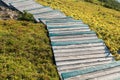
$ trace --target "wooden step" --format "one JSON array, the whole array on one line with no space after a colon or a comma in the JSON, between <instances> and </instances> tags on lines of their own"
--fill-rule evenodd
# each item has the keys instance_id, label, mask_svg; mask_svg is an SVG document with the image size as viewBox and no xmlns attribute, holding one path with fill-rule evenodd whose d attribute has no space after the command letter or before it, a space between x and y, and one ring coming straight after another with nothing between
<instances>
[{"instance_id":1,"label":"wooden step","mask_svg":"<svg viewBox=\"0 0 120 80\"><path fill-rule=\"evenodd\" d=\"M51 37L56 36L63 36L76 35L83 35L88 34L86 35L93 34L97 34L93 31L86 31L82 32L76 31L78 32L66 32L59 34L60 33L49 32L49 36Z\"/></svg>"},{"instance_id":2,"label":"wooden step","mask_svg":"<svg viewBox=\"0 0 120 80\"><path fill-rule=\"evenodd\" d=\"M89 51L84 51L80 52L80 51L71 52L67 52L63 53L64 52L58 53L54 53L54 56L57 57L61 57L74 56L80 56L84 55L82 56L86 55L90 55L101 54L102 53L106 55L107 56L111 53L107 50L101 49L97 50L91 50L91 52ZM98 51L101 50L103 51Z\"/></svg>"},{"instance_id":3,"label":"wooden step","mask_svg":"<svg viewBox=\"0 0 120 80\"><path fill-rule=\"evenodd\" d=\"M51 37L51 41L74 41L87 40L94 39L98 39L97 36L92 36L94 37L86 37L78 38L80 37L71 38L67 38L59 39L58 37L58 39L54 37L55 38Z\"/></svg>"},{"instance_id":4,"label":"wooden step","mask_svg":"<svg viewBox=\"0 0 120 80\"><path fill-rule=\"evenodd\" d=\"M42 15L47 14L47 15L55 13L59 13L64 14L57 10L53 10L51 11L47 11L34 14L35 15ZM41 19L40 17L39 19ZM49 19L48 17L47 19Z\"/></svg>"},{"instance_id":5,"label":"wooden step","mask_svg":"<svg viewBox=\"0 0 120 80\"><path fill-rule=\"evenodd\" d=\"M47 29L49 30L50 29L57 29L70 28L89 28L89 26L85 24L80 24L76 25L72 24L74 25L71 24L71 25L66 26L68 25L64 26L65 25L54 25L56 26L52 25L47 25Z\"/></svg>"},{"instance_id":6,"label":"wooden step","mask_svg":"<svg viewBox=\"0 0 120 80\"><path fill-rule=\"evenodd\" d=\"M0 0L6 3L10 3L15 2L24 1L26 0L13 0L15 1L11 0Z\"/></svg>"},{"instance_id":7,"label":"wooden step","mask_svg":"<svg viewBox=\"0 0 120 80\"><path fill-rule=\"evenodd\" d=\"M26 11L29 13L31 13L32 15L32 13L28 11L26 10L29 10L35 8L42 8L43 6L36 3L34 4L31 5L33 6L27 6L29 5L22 7L17 8L21 11L21 12L25 10Z\"/></svg>"},{"instance_id":8,"label":"wooden step","mask_svg":"<svg viewBox=\"0 0 120 80\"><path fill-rule=\"evenodd\" d=\"M63 46L52 46L52 49L55 50L61 49L65 49L74 48L72 47L77 48L81 48L94 46L104 46L106 45L102 42L103 43L96 43L84 44L71 45Z\"/></svg>"},{"instance_id":9,"label":"wooden step","mask_svg":"<svg viewBox=\"0 0 120 80\"><path fill-rule=\"evenodd\" d=\"M70 30L65 30L53 31L49 31L49 33L54 33L52 32L56 33L60 33L59 34L63 33L72 32L79 32L77 31L81 32L90 31L90 29L70 29L72 30L68 29Z\"/></svg>"},{"instance_id":10,"label":"wooden step","mask_svg":"<svg viewBox=\"0 0 120 80\"><path fill-rule=\"evenodd\" d=\"M11 5L15 7L17 10L18 7L22 7L27 6L33 4L37 3L36 2L32 0L26 0L28 1L23 1L16 3L11 3Z\"/></svg>"},{"instance_id":11,"label":"wooden step","mask_svg":"<svg viewBox=\"0 0 120 80\"><path fill-rule=\"evenodd\" d=\"M66 21L75 20L70 17L64 17L62 18L49 18L51 19L45 18L39 18L39 20L45 24L47 24L47 21L56 21L60 20L64 21L68 20Z\"/></svg>"},{"instance_id":12,"label":"wooden step","mask_svg":"<svg viewBox=\"0 0 120 80\"><path fill-rule=\"evenodd\" d=\"M100 77L94 78L88 80L116 80L116 79L120 80L120 71L119 70L120 70L120 65L119 68L116 67L116 69L114 68L115 70L108 73L108 74L102 76L101 74ZM118 68L118 71L117 71ZM107 71L104 71L107 72ZM112 70L112 69L111 69ZM116 70L116 71L115 71Z\"/></svg>"},{"instance_id":13,"label":"wooden step","mask_svg":"<svg viewBox=\"0 0 120 80\"><path fill-rule=\"evenodd\" d=\"M113 60L113 58L110 54L109 57L105 57L95 58L81 59L83 60L79 59L74 60L60 61L56 61L56 64L57 66L66 65L77 63L85 64L93 62L99 62L107 60Z\"/></svg>"},{"instance_id":14,"label":"wooden step","mask_svg":"<svg viewBox=\"0 0 120 80\"><path fill-rule=\"evenodd\" d=\"M74 64L62 66L57 67L59 72L61 73L66 72L68 72L76 70L81 70L86 68L90 68L92 66L96 66L110 63L113 61L111 60L105 60L103 61L99 62L101 61L88 63L83 64L79 64L78 62L78 64Z\"/></svg>"},{"instance_id":15,"label":"wooden step","mask_svg":"<svg viewBox=\"0 0 120 80\"><path fill-rule=\"evenodd\" d=\"M110 72L108 72L109 73L111 72L111 70L115 70L113 68L119 67L120 66L120 61L113 62L109 64L104 64L105 65L93 66L94 67L86 68L86 69L82 69L82 70L75 70L76 71L66 72L66 73L63 73L61 75L64 80L70 80L69 78L71 78L71 80L74 80L75 79L77 80L77 79L83 79L88 77L89 80L89 76L92 76L93 75L95 76L95 74L98 75L97 73L100 73L100 70L102 72L102 75L107 73L107 72L104 72L104 71L107 71L108 68L108 71L110 71ZM105 70L103 71L103 70ZM87 74L85 75L85 74ZM84 77L84 76L86 76ZM120 69L119 69L120 70ZM76 76L76 77L75 76Z\"/></svg>"},{"instance_id":16,"label":"wooden step","mask_svg":"<svg viewBox=\"0 0 120 80\"><path fill-rule=\"evenodd\" d=\"M104 41L100 39L96 39L94 40L89 40L85 41L87 40L83 41L75 41L63 42L65 41L61 42L51 42L52 46L60 46L71 45L80 44L84 44L95 43L99 43Z\"/></svg>"},{"instance_id":17,"label":"wooden step","mask_svg":"<svg viewBox=\"0 0 120 80\"><path fill-rule=\"evenodd\" d=\"M87 51L92 50L105 49L106 51L107 47L105 46L94 46L96 47L92 46L94 47L88 47L80 48L76 48L72 47L74 48L64 49L54 50L54 53L57 53L62 52L60 53L64 52L62 53L67 52L72 52L76 51L74 52L79 51L85 51L86 50Z\"/></svg>"},{"instance_id":18,"label":"wooden step","mask_svg":"<svg viewBox=\"0 0 120 80\"><path fill-rule=\"evenodd\" d=\"M59 28L53 29L48 29L49 32L60 32L58 31L62 32L60 31L65 31L78 30L91 30L87 27L72 27L74 28L70 27L72 28L61 28L57 29Z\"/></svg>"},{"instance_id":19,"label":"wooden step","mask_svg":"<svg viewBox=\"0 0 120 80\"><path fill-rule=\"evenodd\" d=\"M101 80L105 80L103 79L109 80L110 77L110 79L111 80L112 80L116 78L120 77L120 75L118 76L119 75L115 75L113 74L120 73L120 66L116 66L114 67L110 68L112 67L105 69L104 69L94 72L82 75L74 77L70 79L66 79L69 80L77 80L78 79L85 80L89 79L90 80L92 77L93 79L94 80L94 79ZM108 76L106 78L104 77L100 79L99 76L103 77L101 76ZM110 75L111 75L112 76L110 76Z\"/></svg>"},{"instance_id":20,"label":"wooden step","mask_svg":"<svg viewBox=\"0 0 120 80\"><path fill-rule=\"evenodd\" d=\"M76 20L72 19L72 20L67 19L65 20L57 20L51 21L53 20L49 21L46 21L46 23L49 23L47 24L52 23L54 24L55 23L60 23L73 22L79 22L83 23L82 20Z\"/></svg>"},{"instance_id":21,"label":"wooden step","mask_svg":"<svg viewBox=\"0 0 120 80\"><path fill-rule=\"evenodd\" d=\"M49 18L47 19L54 18L62 18L66 17L64 14L57 11L47 11L49 12L38 13L33 15L37 22L38 21L39 21L40 18ZM44 23L45 23L45 22L44 21Z\"/></svg>"},{"instance_id":22,"label":"wooden step","mask_svg":"<svg viewBox=\"0 0 120 80\"><path fill-rule=\"evenodd\" d=\"M72 60L81 59L82 61L82 59L95 58L106 57L106 54L102 53L98 54L88 55L80 56L82 55L75 56L77 55L73 56L75 55L71 56L67 55L69 56L63 56L55 57L55 60L58 61L63 61Z\"/></svg>"},{"instance_id":23,"label":"wooden step","mask_svg":"<svg viewBox=\"0 0 120 80\"><path fill-rule=\"evenodd\" d=\"M34 14L41 13L49 11L53 11L53 9L49 7L42 7L40 8L28 11L30 13L34 15Z\"/></svg>"},{"instance_id":24,"label":"wooden step","mask_svg":"<svg viewBox=\"0 0 120 80\"><path fill-rule=\"evenodd\" d=\"M29 1L27 0L0 0L3 2L9 6L10 6L11 3L16 3L25 1Z\"/></svg>"},{"instance_id":25,"label":"wooden step","mask_svg":"<svg viewBox=\"0 0 120 80\"><path fill-rule=\"evenodd\" d=\"M60 18L50 18L52 19L44 18L40 18L41 21L45 21L47 25L47 21L53 21L64 20L62 21L71 20L75 20L73 18L66 16L68 17Z\"/></svg>"},{"instance_id":26,"label":"wooden step","mask_svg":"<svg viewBox=\"0 0 120 80\"><path fill-rule=\"evenodd\" d=\"M51 42L52 40L53 39L68 39L79 38L92 37L97 37L96 34L85 34L81 35L72 35L60 36L50 36Z\"/></svg>"},{"instance_id":27,"label":"wooden step","mask_svg":"<svg viewBox=\"0 0 120 80\"><path fill-rule=\"evenodd\" d=\"M67 22L65 23L50 23L46 25L49 26L54 26L52 27L56 26L58 27L65 26L74 26L78 25L76 26L81 25L86 25L81 22Z\"/></svg>"},{"instance_id":28,"label":"wooden step","mask_svg":"<svg viewBox=\"0 0 120 80\"><path fill-rule=\"evenodd\" d=\"M28 11L33 11L39 9L47 7L45 6L39 5L43 7L39 7L28 9L26 11L30 12Z\"/></svg>"}]
</instances>

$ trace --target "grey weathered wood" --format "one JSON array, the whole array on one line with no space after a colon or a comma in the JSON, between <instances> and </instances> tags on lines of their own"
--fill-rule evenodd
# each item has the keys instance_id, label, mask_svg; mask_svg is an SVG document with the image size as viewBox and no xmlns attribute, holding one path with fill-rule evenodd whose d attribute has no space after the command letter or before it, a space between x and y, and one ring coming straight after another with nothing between
<instances>
[{"instance_id":1,"label":"grey weathered wood","mask_svg":"<svg viewBox=\"0 0 120 80\"><path fill-rule=\"evenodd\" d=\"M24 0L0 0L5 3L9 6L10 6L10 3L16 3L22 1L26 1Z\"/></svg>"},{"instance_id":2,"label":"grey weathered wood","mask_svg":"<svg viewBox=\"0 0 120 80\"><path fill-rule=\"evenodd\" d=\"M48 31L51 33L52 32L62 34L60 33L69 32L76 32L74 31L78 32L77 31L83 32L86 31L90 31L90 29L70 29L72 30L68 29L70 30L60 30L52 31Z\"/></svg>"},{"instance_id":3,"label":"grey weathered wood","mask_svg":"<svg viewBox=\"0 0 120 80\"><path fill-rule=\"evenodd\" d=\"M28 11L29 13L34 14L40 13L48 11L52 11L53 9L49 7L44 7L40 8Z\"/></svg>"},{"instance_id":4,"label":"grey weathered wood","mask_svg":"<svg viewBox=\"0 0 120 80\"><path fill-rule=\"evenodd\" d=\"M86 40L93 39L97 39L97 36L93 37L85 37L81 38L77 37L71 38L67 38L59 39L51 38L51 41L75 41Z\"/></svg>"},{"instance_id":5,"label":"grey weathered wood","mask_svg":"<svg viewBox=\"0 0 120 80\"><path fill-rule=\"evenodd\" d=\"M79 38L92 37L96 37L96 34L88 34L90 35L86 34L82 34L84 35L74 35L76 36L72 35L62 36L53 36L51 37L50 35L50 39L59 39L72 38Z\"/></svg>"},{"instance_id":6,"label":"grey weathered wood","mask_svg":"<svg viewBox=\"0 0 120 80\"><path fill-rule=\"evenodd\" d=\"M64 49L54 50L54 53L58 53L61 52L59 53L64 52L68 52L81 51L85 51L86 50L87 51L92 50L105 49L106 49L106 46L99 46L95 47L90 47L80 48L76 48L72 47L74 48Z\"/></svg>"},{"instance_id":7,"label":"grey weathered wood","mask_svg":"<svg viewBox=\"0 0 120 80\"><path fill-rule=\"evenodd\" d=\"M74 27L72 28L65 28L53 29L48 29L49 32L59 32L68 31L79 30L83 31L81 30L85 31L83 30L90 31L90 29L86 27Z\"/></svg>"},{"instance_id":8,"label":"grey weathered wood","mask_svg":"<svg viewBox=\"0 0 120 80\"><path fill-rule=\"evenodd\" d=\"M40 18L40 20L46 22L46 25L48 21L58 21L58 20L62 21L60 20L65 21L70 20L74 20L74 19L70 17L67 17L63 18L54 18L50 19L46 18Z\"/></svg>"},{"instance_id":9,"label":"grey weathered wood","mask_svg":"<svg viewBox=\"0 0 120 80\"><path fill-rule=\"evenodd\" d=\"M64 66L60 66L59 65L58 70L60 73L67 72L77 70L81 70L85 68L88 68L92 66L97 66L110 63L113 61L109 60L104 60L106 61L103 61L99 62L101 61L95 62L94 62L83 64L73 64Z\"/></svg>"},{"instance_id":10,"label":"grey weathered wood","mask_svg":"<svg viewBox=\"0 0 120 80\"><path fill-rule=\"evenodd\" d=\"M102 49L98 50L85 51L79 52L81 51L72 52L58 53L54 53L54 56L57 57L61 57L74 56L78 56L91 55L104 54L106 55L104 56L109 56L110 52L108 51L103 50L105 49Z\"/></svg>"},{"instance_id":11,"label":"grey weathered wood","mask_svg":"<svg viewBox=\"0 0 120 80\"><path fill-rule=\"evenodd\" d=\"M82 24L84 23L78 22L68 22L64 23L50 23L47 25L52 26L71 26L72 25L73 26Z\"/></svg>"},{"instance_id":12,"label":"grey weathered wood","mask_svg":"<svg viewBox=\"0 0 120 80\"><path fill-rule=\"evenodd\" d=\"M34 4L31 5L33 6L27 6L29 5L22 7L17 7L17 9L21 11L21 12L25 10L28 12L30 13L30 12L26 10L29 10L35 8L39 8L43 7L43 6L36 3Z\"/></svg>"},{"instance_id":13,"label":"grey weathered wood","mask_svg":"<svg viewBox=\"0 0 120 80\"><path fill-rule=\"evenodd\" d=\"M16 8L20 7L29 6L36 3L35 1L31 0L26 0L28 1L24 1L17 3L12 3L10 4Z\"/></svg>"},{"instance_id":14,"label":"grey weathered wood","mask_svg":"<svg viewBox=\"0 0 120 80\"><path fill-rule=\"evenodd\" d=\"M94 79L88 79L91 80L116 80L118 77L119 79L120 80L120 70L119 72L120 67L118 70L119 71L116 71L112 73L112 72L109 74L107 74L103 76L100 75L100 77L92 78ZM111 70L112 70L112 69L111 68ZM116 68L116 70L117 70L117 69Z\"/></svg>"},{"instance_id":15,"label":"grey weathered wood","mask_svg":"<svg viewBox=\"0 0 120 80\"><path fill-rule=\"evenodd\" d=\"M61 46L53 46L51 47L55 50L56 49L68 49L73 47L76 48L81 48L94 46L103 46L101 45L105 46L105 44L103 43L92 43L88 44L81 44L73 45Z\"/></svg>"},{"instance_id":16,"label":"grey weathered wood","mask_svg":"<svg viewBox=\"0 0 120 80\"><path fill-rule=\"evenodd\" d=\"M56 61L56 65L60 66L61 65L67 65L77 63L85 64L95 62L100 62L98 61L102 62L101 61L109 60L113 60L113 57L112 59L111 55L108 57L104 57L94 58L82 59L83 60L79 59L74 60L60 61Z\"/></svg>"},{"instance_id":17,"label":"grey weathered wood","mask_svg":"<svg viewBox=\"0 0 120 80\"><path fill-rule=\"evenodd\" d=\"M46 13L39 14L35 14L33 15L37 22L38 21L39 21L40 18L49 18L47 19L54 18L63 18L67 16L63 15L65 14L55 11Z\"/></svg>"},{"instance_id":18,"label":"grey weathered wood","mask_svg":"<svg viewBox=\"0 0 120 80\"><path fill-rule=\"evenodd\" d=\"M107 55L105 54L101 54L103 53L99 54L88 55L80 56L82 55L75 56L77 55L73 56L75 55L71 56L70 56L68 55L69 56L56 57L55 58L56 61L63 61L72 60L81 59L82 61L82 59L95 58L105 57Z\"/></svg>"},{"instance_id":19,"label":"grey weathered wood","mask_svg":"<svg viewBox=\"0 0 120 80\"><path fill-rule=\"evenodd\" d=\"M86 74L78 76L68 79L65 80L80 80L78 79L83 80L94 78L94 79L100 76L109 75L110 74L119 73L120 71L120 66L112 68L110 68L103 70L98 71ZM118 77L118 75L115 76L117 77L113 76L112 75L111 79L112 80ZM107 79L104 78L104 80L110 80L106 78ZM110 76L109 77L110 79Z\"/></svg>"}]
</instances>

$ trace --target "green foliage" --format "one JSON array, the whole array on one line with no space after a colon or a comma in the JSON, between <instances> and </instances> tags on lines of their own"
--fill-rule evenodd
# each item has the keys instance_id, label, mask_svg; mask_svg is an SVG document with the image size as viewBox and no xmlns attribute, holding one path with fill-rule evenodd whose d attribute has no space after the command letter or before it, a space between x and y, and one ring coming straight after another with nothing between
<instances>
[{"instance_id":1,"label":"green foliage","mask_svg":"<svg viewBox=\"0 0 120 80\"><path fill-rule=\"evenodd\" d=\"M25 11L19 15L18 20L21 20L30 21L34 22L35 21L33 15L29 13L28 13Z\"/></svg>"},{"instance_id":2,"label":"green foliage","mask_svg":"<svg viewBox=\"0 0 120 80\"><path fill-rule=\"evenodd\" d=\"M120 11L120 3L118 1L114 0L99 0L104 2L104 6L110 8Z\"/></svg>"},{"instance_id":3,"label":"green foliage","mask_svg":"<svg viewBox=\"0 0 120 80\"><path fill-rule=\"evenodd\" d=\"M58 75L54 64L52 59L53 55L51 49L49 41L49 39L47 36L47 32L44 25L39 23L40 24L35 24L31 22L23 21L5 20L7 21L0 20L0 80L37 80L58 80Z\"/></svg>"},{"instance_id":4,"label":"green foliage","mask_svg":"<svg viewBox=\"0 0 120 80\"><path fill-rule=\"evenodd\" d=\"M101 5L108 8L114 9L120 11L120 3L118 1L114 0L83 0L91 3L92 3Z\"/></svg>"},{"instance_id":5,"label":"green foliage","mask_svg":"<svg viewBox=\"0 0 120 80\"><path fill-rule=\"evenodd\" d=\"M97 34L99 38L102 38L105 42L108 47L112 53L118 56L117 51L120 50L120 12L115 10L106 8L99 5L94 5L96 4L85 2L86 1L77 0L79 1L71 0L48 0L50 1L42 0L36 0L39 2L44 5L49 6L50 6L55 9L58 9L65 13L65 14L74 18L75 19L82 19L84 23L88 24L92 30L96 31ZM118 58L116 59L120 59L120 57Z\"/></svg>"}]
</instances>

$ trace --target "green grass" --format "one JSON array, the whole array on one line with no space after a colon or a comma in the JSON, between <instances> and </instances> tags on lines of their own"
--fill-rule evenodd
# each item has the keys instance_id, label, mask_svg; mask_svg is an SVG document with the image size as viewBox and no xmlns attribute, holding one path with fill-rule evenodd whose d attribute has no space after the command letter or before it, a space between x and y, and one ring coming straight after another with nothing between
<instances>
[{"instance_id":1,"label":"green grass","mask_svg":"<svg viewBox=\"0 0 120 80\"><path fill-rule=\"evenodd\" d=\"M102 6L94 4L95 3L86 2L82 0L35 0L38 2L43 5L52 7L53 9L57 9L62 11L63 12L68 16L70 16L74 18L75 19L82 19L84 23L88 24L92 30L96 32L99 38L103 39L110 50L114 55L118 61L119 58L120 60L120 55L117 54L117 51L120 50L120 11L117 11L112 9L106 8Z\"/></svg>"},{"instance_id":2,"label":"green grass","mask_svg":"<svg viewBox=\"0 0 120 80\"><path fill-rule=\"evenodd\" d=\"M0 80L23 80L21 79L28 80L58 80L58 76L55 65L53 63L53 56L50 45L49 39L47 35L47 30L46 30L44 25L40 23L35 24L35 23L24 21L6 20L0 20Z\"/></svg>"}]
</instances>

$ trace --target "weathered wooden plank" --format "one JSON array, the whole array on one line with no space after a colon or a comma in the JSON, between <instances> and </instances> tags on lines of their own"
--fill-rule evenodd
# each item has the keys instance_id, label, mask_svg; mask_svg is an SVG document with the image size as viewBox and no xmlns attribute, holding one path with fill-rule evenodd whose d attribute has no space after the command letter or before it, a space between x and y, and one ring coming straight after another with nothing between
<instances>
[{"instance_id":1,"label":"weathered wooden plank","mask_svg":"<svg viewBox=\"0 0 120 80\"><path fill-rule=\"evenodd\" d=\"M27 1L22 1L15 3L11 3L11 5L15 7L17 9L19 7L30 6L30 4L35 4L36 2L32 0L25 0Z\"/></svg>"},{"instance_id":2,"label":"weathered wooden plank","mask_svg":"<svg viewBox=\"0 0 120 80\"><path fill-rule=\"evenodd\" d=\"M49 33L54 33L52 32L56 33L60 33L59 34L63 33L72 32L81 32L90 31L90 29L82 29L76 28L78 29L70 29L66 30L68 29L62 30L49 30Z\"/></svg>"},{"instance_id":3,"label":"weathered wooden plank","mask_svg":"<svg viewBox=\"0 0 120 80\"><path fill-rule=\"evenodd\" d=\"M93 78L93 80L95 79L100 80L114 80L114 79L119 77L120 75L118 77L118 75L119 74L120 74L119 71L120 73L120 66L116 66L114 67L110 68L112 67L109 68L109 67L106 69L101 70L94 72L86 74L80 76L74 77L70 79L66 79L69 80L78 80L76 79L84 80L88 79L91 80L89 79ZM100 76L102 77L102 76L106 76L106 78L104 77L103 78L99 78ZM113 74L117 74L117 75L115 75Z\"/></svg>"},{"instance_id":4,"label":"weathered wooden plank","mask_svg":"<svg viewBox=\"0 0 120 80\"><path fill-rule=\"evenodd\" d=\"M104 42L100 39L95 40L97 39L93 40L89 40L85 41L87 40L83 41L75 41L63 42L65 41L61 42L51 42L52 46L62 46L69 45L82 44L86 44L93 43Z\"/></svg>"},{"instance_id":5,"label":"weathered wooden plank","mask_svg":"<svg viewBox=\"0 0 120 80\"><path fill-rule=\"evenodd\" d=\"M54 21L58 20L56 21L61 20L65 21L68 20L75 20L73 18L66 16L68 17L60 18L50 18L52 19L44 18L40 18L41 21L45 21L47 25L47 21Z\"/></svg>"},{"instance_id":6,"label":"weathered wooden plank","mask_svg":"<svg viewBox=\"0 0 120 80\"><path fill-rule=\"evenodd\" d=\"M27 11L32 14L42 13L48 11L53 11L53 9L49 7L43 7L36 9Z\"/></svg>"},{"instance_id":7,"label":"weathered wooden plank","mask_svg":"<svg viewBox=\"0 0 120 80\"><path fill-rule=\"evenodd\" d=\"M103 49L99 49L97 50L93 50L83 51L79 52L81 51L68 52L54 53L54 56L57 57L61 57L74 56L78 56L91 55L101 54L105 54L105 56L109 56L110 54L110 52L106 50L106 51ZM99 51L100 50L102 51ZM90 51L92 52L89 52Z\"/></svg>"},{"instance_id":8,"label":"weathered wooden plank","mask_svg":"<svg viewBox=\"0 0 120 80\"><path fill-rule=\"evenodd\" d=\"M49 32L49 36L51 37L55 36L53 37L58 36L63 36L76 35L83 35L87 34L87 35L91 34L95 34L95 32L93 31L87 31L81 32L77 31L75 32L66 32L59 34L60 33Z\"/></svg>"},{"instance_id":9,"label":"weathered wooden plank","mask_svg":"<svg viewBox=\"0 0 120 80\"><path fill-rule=\"evenodd\" d=\"M3 2L9 6L10 6L11 3L17 3L25 1L28 1L26 0L0 0Z\"/></svg>"},{"instance_id":10,"label":"weathered wooden plank","mask_svg":"<svg viewBox=\"0 0 120 80\"><path fill-rule=\"evenodd\" d=\"M109 64L100 65L100 66L93 66L93 67L87 68L82 70L76 70L76 71L66 72L66 73L63 73L61 74L63 79L68 79L68 78L71 78L72 77L75 78L75 76L78 76L79 75L79 76L82 76L82 75L85 76L85 75L82 74L88 74L88 73L92 73L97 71L101 71L102 70L113 68L118 66L120 66L120 61L117 62L113 62ZM83 78L81 78L80 77L76 79L83 79ZM104 71L102 71L103 73ZM90 74L89 74L90 75ZM91 74L92 75L92 74ZM74 80L74 79L73 79Z\"/></svg>"},{"instance_id":11,"label":"weathered wooden plank","mask_svg":"<svg viewBox=\"0 0 120 80\"><path fill-rule=\"evenodd\" d=\"M18 7L16 8L19 9L21 12L25 10L26 11L30 13L28 10L36 8L42 8L43 6L36 3L35 4L31 4L33 5L31 6L26 5L28 6ZM31 14L32 14L32 13L31 12Z\"/></svg>"},{"instance_id":12,"label":"weathered wooden plank","mask_svg":"<svg viewBox=\"0 0 120 80\"><path fill-rule=\"evenodd\" d=\"M63 38L63 39L51 38L52 43L54 41L78 41L85 40L98 39L97 36L92 36L94 37L85 37L81 38L77 37L71 38Z\"/></svg>"},{"instance_id":13,"label":"weathered wooden plank","mask_svg":"<svg viewBox=\"0 0 120 80\"><path fill-rule=\"evenodd\" d=\"M114 69L114 71L112 71L105 75L104 75L103 76L101 75L100 76L92 79L89 79L89 80L117 80L117 79L120 80L120 71L119 71L120 70L120 67L119 68L116 68L117 69L113 68ZM106 73L106 70L105 73ZM111 70L113 70L111 69ZM116 71L115 70L116 70ZM103 72L104 72L104 71Z\"/></svg>"},{"instance_id":14,"label":"weathered wooden plank","mask_svg":"<svg viewBox=\"0 0 120 80\"><path fill-rule=\"evenodd\" d=\"M91 30L87 27L69 27L71 28L67 27L69 28L60 28L52 29L48 29L49 32L54 32L65 31L78 30Z\"/></svg>"},{"instance_id":15,"label":"weathered wooden plank","mask_svg":"<svg viewBox=\"0 0 120 80\"><path fill-rule=\"evenodd\" d=\"M76 70L81 70L86 68L90 68L92 66L97 66L110 63L113 61L111 60L105 60L105 61L91 62L92 63L81 64L77 63L79 64L73 64L64 66L60 66L59 65L58 70L60 73L73 71Z\"/></svg>"},{"instance_id":16,"label":"weathered wooden plank","mask_svg":"<svg viewBox=\"0 0 120 80\"><path fill-rule=\"evenodd\" d=\"M98 61L102 62L101 61L109 60L113 60L113 56L112 58L111 55L108 57L103 57L95 58L81 59L72 60L62 61L56 61L56 65L58 66L63 65L67 65L77 63L85 64L95 62L100 62Z\"/></svg>"},{"instance_id":17,"label":"weathered wooden plank","mask_svg":"<svg viewBox=\"0 0 120 80\"><path fill-rule=\"evenodd\" d=\"M84 59L93 58L106 57L106 54L101 54L103 53L99 54L95 54L91 55L93 54L89 55L85 55L83 56L79 55L75 56L77 55L69 56L70 55L66 56L63 56L55 57L55 60L58 61L64 61L71 60L82 59L80 60Z\"/></svg>"},{"instance_id":18,"label":"weathered wooden plank","mask_svg":"<svg viewBox=\"0 0 120 80\"><path fill-rule=\"evenodd\" d=\"M99 46L103 46L101 45L105 46L106 45L102 42L100 43L96 43L84 44L79 44L73 45L61 46L52 46L53 50L61 49L65 49L74 48L72 47L77 48L82 48L86 47Z\"/></svg>"},{"instance_id":19,"label":"weathered wooden plank","mask_svg":"<svg viewBox=\"0 0 120 80\"><path fill-rule=\"evenodd\" d=\"M60 25L55 26L57 25L48 25L47 28L48 30L53 29L60 29L73 28L86 28L84 29L89 28L89 26L85 24L80 24L76 25L72 24L67 26L66 24L66 26ZM69 24L70 24L70 23L69 22Z\"/></svg>"},{"instance_id":20,"label":"weathered wooden plank","mask_svg":"<svg viewBox=\"0 0 120 80\"><path fill-rule=\"evenodd\" d=\"M40 18L49 18L47 19L54 18L65 18L66 16L64 14L57 11L51 11L47 12L39 13L33 15L37 22L38 21L39 21Z\"/></svg>"}]
</instances>

